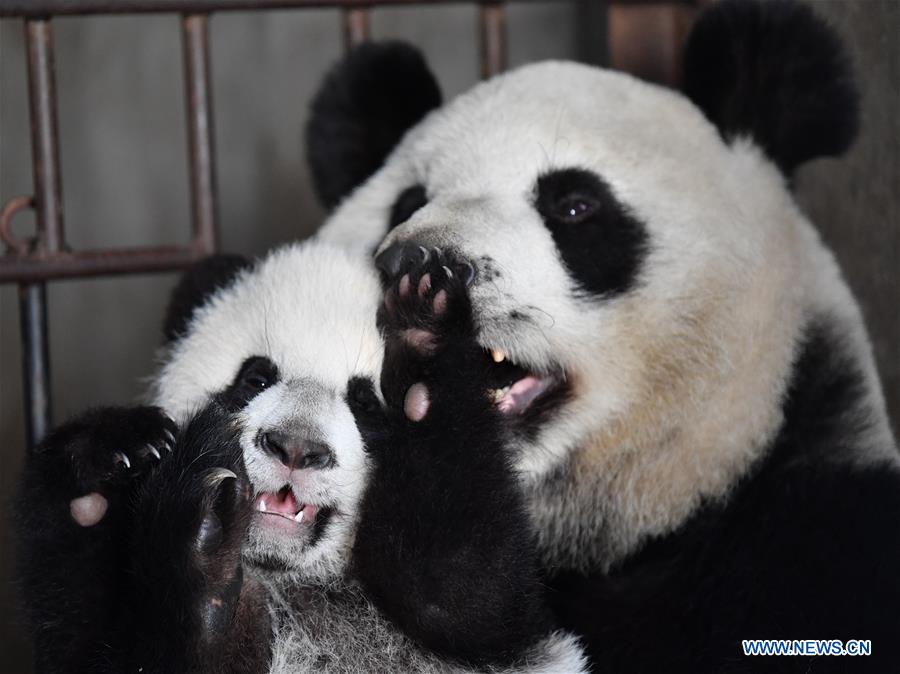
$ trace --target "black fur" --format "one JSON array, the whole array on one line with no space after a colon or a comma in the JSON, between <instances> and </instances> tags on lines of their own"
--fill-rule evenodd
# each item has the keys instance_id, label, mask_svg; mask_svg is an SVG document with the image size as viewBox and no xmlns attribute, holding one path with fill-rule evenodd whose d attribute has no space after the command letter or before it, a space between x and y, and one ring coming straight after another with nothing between
<instances>
[{"instance_id":1,"label":"black fur","mask_svg":"<svg viewBox=\"0 0 900 674\"><path fill-rule=\"evenodd\" d=\"M245 495L241 478L209 482L210 470L225 465L241 476L240 450L224 412L216 402L188 425L171 447L175 426L155 408L107 408L90 412L60 427L28 458L21 492L16 503L19 569L35 642L36 667L39 672L124 672L254 671L247 661L263 662L267 655L267 617L253 587L242 588L239 551L247 521L236 514ZM110 503L105 516L94 526L80 527L68 511L71 499L91 492L101 493ZM130 467L115 458L121 451L129 457ZM243 619L231 620L238 610Z\"/></svg>"},{"instance_id":2,"label":"black fur","mask_svg":"<svg viewBox=\"0 0 900 674\"><path fill-rule=\"evenodd\" d=\"M713 5L700 16L689 37L684 54L684 92L718 128L726 140L741 134L749 134L788 176L800 164L815 157L840 155L852 144L858 129L858 95L849 61L837 34L805 4L792 0L727 0Z\"/></svg>"},{"instance_id":3,"label":"black fur","mask_svg":"<svg viewBox=\"0 0 900 674\"><path fill-rule=\"evenodd\" d=\"M435 79L418 50L401 42L364 43L352 51L337 64L325 78L312 102L310 116L306 130L307 151L315 188L322 203L330 209L378 169L405 133L422 119L427 113L441 104L441 94Z\"/></svg>"},{"instance_id":4,"label":"black fur","mask_svg":"<svg viewBox=\"0 0 900 674\"><path fill-rule=\"evenodd\" d=\"M821 326L812 328L797 364L785 406L786 422L765 459L737 487L726 503L706 503L679 531L655 540L608 574L551 573L555 607L564 625L584 635L596 670L623 672L669 671L690 672L791 672L900 672L900 472L883 464L853 467L843 458L859 441L867 420L847 418L861 408L862 374L838 341ZM871 657L743 657L741 639L789 639L872 639Z\"/></svg>"},{"instance_id":5,"label":"black fur","mask_svg":"<svg viewBox=\"0 0 900 674\"><path fill-rule=\"evenodd\" d=\"M217 291L229 286L241 271L252 266L252 261L238 255L219 254L208 257L196 263L186 271L173 291L166 312L163 330L165 341L172 342L184 335L195 311L201 306Z\"/></svg>"},{"instance_id":6,"label":"black fur","mask_svg":"<svg viewBox=\"0 0 900 674\"><path fill-rule=\"evenodd\" d=\"M521 490L513 470L500 415L488 401L481 383L489 359L475 341L463 265L433 254L428 262L410 269L411 293L401 297L395 284L379 318L387 339L381 387L390 409L373 423L370 415L380 413L368 404L361 427L378 429L367 438L375 469L362 504L362 516L354 550L354 569L370 598L413 639L443 655L476 664L513 662L550 630L551 624L538 576L534 539ZM432 405L422 422L412 422L401 412L406 391L415 382L426 383ZM434 337L433 348L419 350L404 341L405 329L427 329ZM432 304L439 290L447 293L446 311L436 313ZM431 286L421 297L415 289L426 272L430 275ZM451 279L443 269L444 265L456 271Z\"/></svg>"},{"instance_id":7,"label":"black fur","mask_svg":"<svg viewBox=\"0 0 900 674\"><path fill-rule=\"evenodd\" d=\"M428 197L424 186L420 184L416 184L407 188L400 193L392 206L388 224L388 231L407 221L414 213L428 203Z\"/></svg>"},{"instance_id":8,"label":"black fur","mask_svg":"<svg viewBox=\"0 0 900 674\"><path fill-rule=\"evenodd\" d=\"M648 249L648 235L642 223L616 199L607 183L590 171L574 168L553 171L540 176L535 187L535 205L551 234L570 275L580 290L590 295L606 298L626 292L634 285Z\"/></svg>"}]
</instances>

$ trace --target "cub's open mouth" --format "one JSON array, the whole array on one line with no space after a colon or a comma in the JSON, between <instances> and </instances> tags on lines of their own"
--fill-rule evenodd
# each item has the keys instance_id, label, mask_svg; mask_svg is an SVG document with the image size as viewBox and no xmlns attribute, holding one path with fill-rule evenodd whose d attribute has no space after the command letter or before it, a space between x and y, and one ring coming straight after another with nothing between
<instances>
[{"instance_id":1,"label":"cub's open mouth","mask_svg":"<svg viewBox=\"0 0 900 674\"><path fill-rule=\"evenodd\" d=\"M561 374L539 373L530 371L514 363L504 351L497 349L491 349L484 354L488 362L487 369L487 386L488 396L502 413L508 415L523 415L536 407L535 403L549 398L562 390L566 378Z\"/></svg>"},{"instance_id":2,"label":"cub's open mouth","mask_svg":"<svg viewBox=\"0 0 900 674\"><path fill-rule=\"evenodd\" d=\"M261 515L276 517L289 521L297 525L307 526L322 525L334 510L329 506L322 506L314 504L298 502L290 486L286 485L276 492L259 492L254 501L254 509Z\"/></svg>"}]
</instances>

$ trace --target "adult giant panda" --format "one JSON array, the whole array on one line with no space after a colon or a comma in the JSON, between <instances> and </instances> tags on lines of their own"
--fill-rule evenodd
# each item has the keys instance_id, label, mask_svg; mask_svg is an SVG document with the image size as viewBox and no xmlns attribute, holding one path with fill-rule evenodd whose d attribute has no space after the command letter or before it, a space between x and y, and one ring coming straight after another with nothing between
<instances>
[{"instance_id":1,"label":"adult giant panda","mask_svg":"<svg viewBox=\"0 0 900 674\"><path fill-rule=\"evenodd\" d=\"M154 386L156 407L108 408L92 411L58 428L28 460L18 510L22 578L33 624L40 672L389 672L583 672L583 654L575 638L555 630L539 575L527 511L506 453L502 425L487 400L467 393L481 360L461 367L459 354L481 353L469 330L457 335L439 328L450 320L466 323L468 305L463 287L440 279L413 295L397 290L377 329L376 310L383 297L374 272L358 257L327 244L311 243L280 248L256 263L232 256L214 257L192 269L175 289L165 327L168 342ZM403 335L421 333L424 326L442 337L426 354L412 351ZM450 473L445 466L463 457L469 459Z\"/></svg>"},{"instance_id":2,"label":"adult giant panda","mask_svg":"<svg viewBox=\"0 0 900 674\"><path fill-rule=\"evenodd\" d=\"M448 256L468 271L476 337L495 363L481 382L516 429L519 470L539 532L539 548L559 619L586 638L595 671L845 671L847 659L820 657L747 658L742 651L742 639L870 639L872 654L851 664L900 672L900 463L861 315L832 255L790 195L791 175L805 161L845 151L857 130L857 96L850 68L836 35L803 4L792 2L721 2L701 15L686 45L683 94L620 73L563 61L528 65L480 84L443 107L434 78L416 51L402 44L364 45L328 74L314 102L307 134L312 168L324 204L337 205L318 237L373 253L384 280L395 282L432 255Z\"/></svg>"}]
</instances>

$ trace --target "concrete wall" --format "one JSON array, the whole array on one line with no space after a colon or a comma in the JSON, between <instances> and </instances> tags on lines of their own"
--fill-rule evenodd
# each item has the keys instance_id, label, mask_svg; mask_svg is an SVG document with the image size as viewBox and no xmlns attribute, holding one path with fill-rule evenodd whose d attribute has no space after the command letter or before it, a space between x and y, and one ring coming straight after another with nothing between
<instances>
[{"instance_id":1,"label":"concrete wall","mask_svg":"<svg viewBox=\"0 0 900 674\"><path fill-rule=\"evenodd\" d=\"M188 213L179 30L175 16L154 17L78 18L54 20L56 47L67 237L73 248L186 241ZM221 14L213 19L213 65L222 249L254 253L313 231L323 216L311 193L300 136L307 102L322 72L341 52L338 13L319 11ZM900 4L888 0L813 2L838 27L851 44L865 92L863 136L845 161L820 161L802 170L798 183L800 200L835 250L867 315L894 421L900 420L900 194ZM59 420L89 405L138 401L144 389L141 379L151 372L164 304L176 277L167 275L53 283L49 290L54 409ZM374 36L406 38L423 47L449 97L477 81L476 9L464 5L439 8L378 10L374 16ZM516 64L549 57L597 60L604 54L602 11L591 0L515 4L509 11L511 63ZM0 21L0 201L31 190L25 74L20 23ZM0 286L0 493L4 503L15 486L23 444L17 301L14 287ZM0 645L4 671L27 671L27 647L15 623L9 580L10 546L6 524L0 526ZM32 224L26 216L16 220L17 231L27 233Z\"/></svg>"}]
</instances>

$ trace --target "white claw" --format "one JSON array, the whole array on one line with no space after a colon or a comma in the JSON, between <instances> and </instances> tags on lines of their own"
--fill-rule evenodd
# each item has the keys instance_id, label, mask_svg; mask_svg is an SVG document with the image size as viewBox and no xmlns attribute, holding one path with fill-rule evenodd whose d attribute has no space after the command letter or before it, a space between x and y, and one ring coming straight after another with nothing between
<instances>
[{"instance_id":1,"label":"white claw","mask_svg":"<svg viewBox=\"0 0 900 674\"><path fill-rule=\"evenodd\" d=\"M211 470L205 477L205 481L208 486L213 487L226 479L237 479L237 475L232 471L226 468L220 467Z\"/></svg>"},{"instance_id":2,"label":"white claw","mask_svg":"<svg viewBox=\"0 0 900 674\"><path fill-rule=\"evenodd\" d=\"M447 275L448 278L451 279L453 278L453 274L451 270L446 266L442 266L443 269Z\"/></svg>"},{"instance_id":3,"label":"white claw","mask_svg":"<svg viewBox=\"0 0 900 674\"><path fill-rule=\"evenodd\" d=\"M299 523L302 522L304 514L303 510L302 509L293 517L294 521Z\"/></svg>"},{"instance_id":4,"label":"white claw","mask_svg":"<svg viewBox=\"0 0 900 674\"><path fill-rule=\"evenodd\" d=\"M166 448L167 453L171 453L173 451L173 447L171 443L167 442L164 444L165 450Z\"/></svg>"},{"instance_id":5,"label":"white claw","mask_svg":"<svg viewBox=\"0 0 900 674\"><path fill-rule=\"evenodd\" d=\"M427 262L429 258L430 255L428 250L423 246L419 246L419 250L420 250L423 256L423 262Z\"/></svg>"},{"instance_id":6,"label":"white claw","mask_svg":"<svg viewBox=\"0 0 900 674\"><path fill-rule=\"evenodd\" d=\"M169 442L169 443L174 444L175 442L175 437L172 433L172 432L167 429L164 429L164 432Z\"/></svg>"},{"instance_id":7,"label":"white claw","mask_svg":"<svg viewBox=\"0 0 900 674\"><path fill-rule=\"evenodd\" d=\"M157 449L153 446L148 444L146 446L148 450L157 460L161 460L161 456Z\"/></svg>"},{"instance_id":8,"label":"white claw","mask_svg":"<svg viewBox=\"0 0 900 674\"><path fill-rule=\"evenodd\" d=\"M129 458L126 454L122 452L118 452L116 455L117 459L126 466L127 470L131 468L131 463Z\"/></svg>"},{"instance_id":9,"label":"white claw","mask_svg":"<svg viewBox=\"0 0 900 674\"><path fill-rule=\"evenodd\" d=\"M258 504L257 509L261 512L267 512L266 502L265 499L261 499Z\"/></svg>"}]
</instances>

